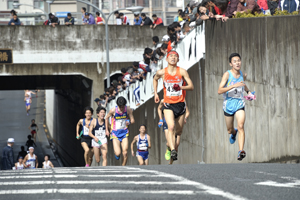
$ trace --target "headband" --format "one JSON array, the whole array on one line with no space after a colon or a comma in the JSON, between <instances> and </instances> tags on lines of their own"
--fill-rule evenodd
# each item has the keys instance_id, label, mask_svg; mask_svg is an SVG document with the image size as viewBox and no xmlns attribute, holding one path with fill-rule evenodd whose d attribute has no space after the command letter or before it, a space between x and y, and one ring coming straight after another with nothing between
<instances>
[{"instance_id":1,"label":"headband","mask_svg":"<svg viewBox=\"0 0 300 200\"><path fill-rule=\"evenodd\" d=\"M167 58L170 56L168 55L174 54L178 56L179 59L179 54L175 51L171 51L167 54Z\"/></svg>"}]
</instances>

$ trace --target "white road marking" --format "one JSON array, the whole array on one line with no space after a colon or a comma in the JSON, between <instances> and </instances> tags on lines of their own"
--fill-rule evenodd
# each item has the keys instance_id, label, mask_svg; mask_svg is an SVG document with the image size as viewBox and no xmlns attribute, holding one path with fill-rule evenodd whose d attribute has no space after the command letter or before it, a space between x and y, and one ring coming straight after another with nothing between
<instances>
[{"instance_id":1,"label":"white road marking","mask_svg":"<svg viewBox=\"0 0 300 200\"><path fill-rule=\"evenodd\" d=\"M296 186L300 186L300 180L297 181L285 183L280 183L273 181L267 181L256 183L254 184L258 185L262 185L269 186L278 187L293 188L300 188Z\"/></svg>"},{"instance_id":2,"label":"white road marking","mask_svg":"<svg viewBox=\"0 0 300 200\"><path fill-rule=\"evenodd\" d=\"M0 175L3 176L20 175L28 175L33 174L31 175L46 174L54 174L52 173L59 174L81 174L81 172L79 171L49 171L39 172L35 172L29 171L31 172L26 172L26 170L18 170L21 172L17 173L1 173ZM95 171L95 173L143 173L143 171L136 171L138 172L130 171Z\"/></svg>"},{"instance_id":3,"label":"white road marking","mask_svg":"<svg viewBox=\"0 0 300 200\"><path fill-rule=\"evenodd\" d=\"M15 194L19 195L20 194L44 194L42 193L53 194L63 193L68 194L70 193L75 194L73 193L80 194L103 193L110 193L108 194L115 193L120 193L141 194L163 194L184 195L194 195L203 192L197 192L190 190L116 190L118 189L113 190L109 190L105 189L106 190L96 189L32 189L28 190L0 190L0 195Z\"/></svg>"}]
</instances>

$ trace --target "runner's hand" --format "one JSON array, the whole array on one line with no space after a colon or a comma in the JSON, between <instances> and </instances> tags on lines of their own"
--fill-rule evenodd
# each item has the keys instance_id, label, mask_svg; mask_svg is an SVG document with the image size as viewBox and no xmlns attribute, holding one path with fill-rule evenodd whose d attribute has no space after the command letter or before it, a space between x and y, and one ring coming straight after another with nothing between
<instances>
[{"instance_id":1,"label":"runner's hand","mask_svg":"<svg viewBox=\"0 0 300 200\"><path fill-rule=\"evenodd\" d=\"M134 158L134 151L132 151L132 155Z\"/></svg>"},{"instance_id":2,"label":"runner's hand","mask_svg":"<svg viewBox=\"0 0 300 200\"><path fill-rule=\"evenodd\" d=\"M130 125L130 121L126 121L126 125L129 126Z\"/></svg>"},{"instance_id":3,"label":"runner's hand","mask_svg":"<svg viewBox=\"0 0 300 200\"><path fill-rule=\"evenodd\" d=\"M76 137L78 141L80 138L81 137L77 134L76 133L77 136Z\"/></svg>"},{"instance_id":4,"label":"runner's hand","mask_svg":"<svg viewBox=\"0 0 300 200\"><path fill-rule=\"evenodd\" d=\"M159 103L160 100L158 94L155 94L154 101L155 99L155 103Z\"/></svg>"},{"instance_id":5,"label":"runner's hand","mask_svg":"<svg viewBox=\"0 0 300 200\"><path fill-rule=\"evenodd\" d=\"M94 138L95 142L98 143L99 139L98 138Z\"/></svg>"},{"instance_id":6,"label":"runner's hand","mask_svg":"<svg viewBox=\"0 0 300 200\"><path fill-rule=\"evenodd\" d=\"M106 130L106 135L108 138L110 134L108 130Z\"/></svg>"},{"instance_id":7,"label":"runner's hand","mask_svg":"<svg viewBox=\"0 0 300 200\"><path fill-rule=\"evenodd\" d=\"M159 129L163 124L163 122L159 122L158 125Z\"/></svg>"},{"instance_id":8,"label":"runner's hand","mask_svg":"<svg viewBox=\"0 0 300 200\"><path fill-rule=\"evenodd\" d=\"M246 85L243 80L242 82L241 80L241 82L236 83L232 86L235 88L242 87Z\"/></svg>"},{"instance_id":9,"label":"runner's hand","mask_svg":"<svg viewBox=\"0 0 300 200\"><path fill-rule=\"evenodd\" d=\"M184 119L184 124L186 124L187 120L187 118Z\"/></svg>"}]
</instances>

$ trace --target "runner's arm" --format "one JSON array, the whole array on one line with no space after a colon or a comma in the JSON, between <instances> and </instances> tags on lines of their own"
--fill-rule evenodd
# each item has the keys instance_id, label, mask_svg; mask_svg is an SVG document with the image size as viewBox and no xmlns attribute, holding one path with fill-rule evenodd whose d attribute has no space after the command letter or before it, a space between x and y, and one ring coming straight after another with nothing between
<instances>
[{"instance_id":1,"label":"runner's arm","mask_svg":"<svg viewBox=\"0 0 300 200\"><path fill-rule=\"evenodd\" d=\"M42 168L44 168L44 161L42 164Z\"/></svg>"},{"instance_id":2,"label":"runner's arm","mask_svg":"<svg viewBox=\"0 0 300 200\"><path fill-rule=\"evenodd\" d=\"M30 93L35 94L37 94L31 91L30 92Z\"/></svg>"},{"instance_id":3,"label":"runner's arm","mask_svg":"<svg viewBox=\"0 0 300 200\"><path fill-rule=\"evenodd\" d=\"M26 169L27 167L26 163L28 159L28 155L26 155L23 161L23 164Z\"/></svg>"},{"instance_id":4,"label":"runner's arm","mask_svg":"<svg viewBox=\"0 0 300 200\"><path fill-rule=\"evenodd\" d=\"M15 163L15 168L17 168L17 163L19 162Z\"/></svg>"},{"instance_id":5,"label":"runner's arm","mask_svg":"<svg viewBox=\"0 0 300 200\"><path fill-rule=\"evenodd\" d=\"M36 159L36 168L38 168L38 157L36 156L35 155Z\"/></svg>"},{"instance_id":6,"label":"runner's arm","mask_svg":"<svg viewBox=\"0 0 300 200\"><path fill-rule=\"evenodd\" d=\"M130 120L131 125L132 124L135 123L134 117L133 114L132 109L128 107L128 113Z\"/></svg>"},{"instance_id":7,"label":"runner's arm","mask_svg":"<svg viewBox=\"0 0 300 200\"><path fill-rule=\"evenodd\" d=\"M53 169L54 167L54 166L52 162L50 161L49 160L49 164Z\"/></svg>"},{"instance_id":8,"label":"runner's arm","mask_svg":"<svg viewBox=\"0 0 300 200\"><path fill-rule=\"evenodd\" d=\"M157 109L158 115L160 120L163 120L162 113L162 109L164 101L164 99L162 99L159 104L158 108Z\"/></svg>"},{"instance_id":9,"label":"runner's arm","mask_svg":"<svg viewBox=\"0 0 300 200\"><path fill-rule=\"evenodd\" d=\"M243 81L235 83L236 84L226 87L224 87L227 82L229 78L229 73L227 72L225 72L223 76L220 84L218 90L218 94L222 94L225 93L234 88L246 86L245 85Z\"/></svg>"},{"instance_id":10,"label":"runner's arm","mask_svg":"<svg viewBox=\"0 0 300 200\"><path fill-rule=\"evenodd\" d=\"M247 86L248 85L243 86L245 87L245 91L248 95L250 91L251 92ZM243 75L244 81L246 81L247 73L244 73Z\"/></svg>"},{"instance_id":11,"label":"runner's arm","mask_svg":"<svg viewBox=\"0 0 300 200\"><path fill-rule=\"evenodd\" d=\"M151 148L151 137L148 135L147 134L148 138L148 149Z\"/></svg>"},{"instance_id":12,"label":"runner's arm","mask_svg":"<svg viewBox=\"0 0 300 200\"><path fill-rule=\"evenodd\" d=\"M77 124L76 127L76 137L79 137L79 132L80 126L82 123L82 119L80 119Z\"/></svg>"},{"instance_id":13,"label":"runner's arm","mask_svg":"<svg viewBox=\"0 0 300 200\"><path fill-rule=\"evenodd\" d=\"M27 128L31 131L32 131L31 126L31 125Z\"/></svg>"},{"instance_id":14,"label":"runner's arm","mask_svg":"<svg viewBox=\"0 0 300 200\"><path fill-rule=\"evenodd\" d=\"M153 81L154 92L155 98L154 97L155 103L159 103L159 97L157 93L158 80L164 75L164 70L159 70L155 75Z\"/></svg>"},{"instance_id":15,"label":"runner's arm","mask_svg":"<svg viewBox=\"0 0 300 200\"><path fill-rule=\"evenodd\" d=\"M187 119L189 117L190 113L187 105L186 107L186 112L185 119Z\"/></svg>"},{"instance_id":16,"label":"runner's arm","mask_svg":"<svg viewBox=\"0 0 300 200\"><path fill-rule=\"evenodd\" d=\"M109 119L111 116L112 118L115 112L115 107L111 109L108 113L105 118L105 122L106 132L110 133L109 132Z\"/></svg>"},{"instance_id":17,"label":"runner's arm","mask_svg":"<svg viewBox=\"0 0 300 200\"><path fill-rule=\"evenodd\" d=\"M90 137L96 140L96 138L92 133L92 132L95 127L96 121L98 119L93 119L92 124L91 122L91 126L89 126L89 133L88 133Z\"/></svg>"},{"instance_id":18,"label":"runner's arm","mask_svg":"<svg viewBox=\"0 0 300 200\"><path fill-rule=\"evenodd\" d=\"M190 78L188 72L184 69L181 68L181 74L184 79L187 83L187 85L185 86L181 86L181 89L184 90L192 91L194 90L194 86L191 79Z\"/></svg>"},{"instance_id":19,"label":"runner's arm","mask_svg":"<svg viewBox=\"0 0 300 200\"><path fill-rule=\"evenodd\" d=\"M133 146L136 141L136 136L135 136L131 144L131 148L132 156L134 156L134 151Z\"/></svg>"}]
</instances>

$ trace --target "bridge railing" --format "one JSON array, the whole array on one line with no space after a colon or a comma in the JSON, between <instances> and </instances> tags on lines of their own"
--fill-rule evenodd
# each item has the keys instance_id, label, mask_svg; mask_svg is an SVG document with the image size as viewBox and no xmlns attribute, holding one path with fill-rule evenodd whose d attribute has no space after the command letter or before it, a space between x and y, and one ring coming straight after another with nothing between
<instances>
[{"instance_id":1,"label":"bridge railing","mask_svg":"<svg viewBox=\"0 0 300 200\"><path fill-rule=\"evenodd\" d=\"M179 59L178 66L179 66L187 70L200 60L200 59L204 57L205 53L205 24L203 23L202 25L198 26L194 29L179 43L177 45L174 49L179 53ZM116 105L116 99L120 96L125 97L127 101L127 105L134 110L138 108L141 105L146 102L154 96L153 82L153 78L156 72L151 72L147 74L146 80L140 81L142 82L137 81L136 83L130 85L126 90L121 92L117 95L115 100L110 101L107 105L107 110L109 110ZM137 104L134 94L134 90L138 87L140 87L140 105ZM165 57L162 60L158 61L157 68L160 69L167 67L167 63ZM158 92L163 89L163 82L161 78L158 83Z\"/></svg>"}]
</instances>

